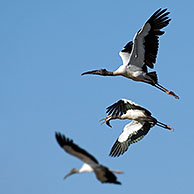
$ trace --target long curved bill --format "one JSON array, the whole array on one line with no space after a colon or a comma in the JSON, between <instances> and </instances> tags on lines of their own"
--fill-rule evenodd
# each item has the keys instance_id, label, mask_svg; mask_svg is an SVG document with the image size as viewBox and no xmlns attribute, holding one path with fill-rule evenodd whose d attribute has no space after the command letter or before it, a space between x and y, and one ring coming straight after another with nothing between
<instances>
[{"instance_id":1,"label":"long curved bill","mask_svg":"<svg viewBox=\"0 0 194 194\"><path fill-rule=\"evenodd\" d=\"M72 169L69 173L64 176L64 180L65 179L71 175L75 173Z\"/></svg>"},{"instance_id":2,"label":"long curved bill","mask_svg":"<svg viewBox=\"0 0 194 194\"><path fill-rule=\"evenodd\" d=\"M105 123L110 127L112 127L110 124L111 117L110 116L106 116L108 117L103 118L100 120L98 121L101 122L101 125Z\"/></svg>"},{"instance_id":3,"label":"long curved bill","mask_svg":"<svg viewBox=\"0 0 194 194\"><path fill-rule=\"evenodd\" d=\"M101 69L97 70L94 70L85 72L80 75L92 74L106 76L113 76L114 73L106 70L107 69Z\"/></svg>"},{"instance_id":4,"label":"long curved bill","mask_svg":"<svg viewBox=\"0 0 194 194\"><path fill-rule=\"evenodd\" d=\"M82 77L82 75L91 74L95 74L99 75L100 74L99 70L91 70L93 71L88 71L81 74Z\"/></svg>"}]
</instances>

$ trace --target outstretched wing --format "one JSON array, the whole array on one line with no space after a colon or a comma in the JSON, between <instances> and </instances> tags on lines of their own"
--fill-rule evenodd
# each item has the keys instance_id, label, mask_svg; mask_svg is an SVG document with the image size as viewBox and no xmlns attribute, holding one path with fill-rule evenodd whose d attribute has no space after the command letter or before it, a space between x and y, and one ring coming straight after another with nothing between
<instances>
[{"instance_id":1,"label":"outstretched wing","mask_svg":"<svg viewBox=\"0 0 194 194\"><path fill-rule=\"evenodd\" d=\"M99 167L95 168L94 169L95 174L98 180L99 180L103 183L108 183L121 184L118 180L117 182L117 178L107 167L100 165Z\"/></svg>"},{"instance_id":2,"label":"outstretched wing","mask_svg":"<svg viewBox=\"0 0 194 194\"><path fill-rule=\"evenodd\" d=\"M107 108L106 113L109 115L121 116L127 112L129 110L141 110L146 111L144 112L148 115L151 115L151 113L147 110L139 105L129 100L125 99L122 99L118 101L112 105L108 107Z\"/></svg>"},{"instance_id":3,"label":"outstretched wing","mask_svg":"<svg viewBox=\"0 0 194 194\"><path fill-rule=\"evenodd\" d=\"M156 61L159 43L159 36L163 35L164 33L165 32L160 30L165 27L169 24L170 20L168 16L170 12L165 12L168 10L166 9L158 9L148 20L144 25L136 34L133 40L134 43L132 49L130 58L129 65L134 65L139 67L146 68L145 66L147 66L151 68L153 68L153 66Z\"/></svg>"},{"instance_id":4,"label":"outstretched wing","mask_svg":"<svg viewBox=\"0 0 194 194\"><path fill-rule=\"evenodd\" d=\"M134 143L139 141L140 140L147 134L151 127L151 123L147 122L139 123L141 122L136 121L132 121L124 127L123 131L111 149L110 153L109 155L113 157L119 156L123 154L127 151L129 146Z\"/></svg>"},{"instance_id":5,"label":"outstretched wing","mask_svg":"<svg viewBox=\"0 0 194 194\"><path fill-rule=\"evenodd\" d=\"M91 164L98 164L98 162L95 157L90 154L85 150L81 148L77 145L72 142L74 141L70 139L65 137L66 136L59 134L61 133L55 133L55 136L57 141L62 148L68 153L78 158L84 162L84 163Z\"/></svg>"}]
</instances>

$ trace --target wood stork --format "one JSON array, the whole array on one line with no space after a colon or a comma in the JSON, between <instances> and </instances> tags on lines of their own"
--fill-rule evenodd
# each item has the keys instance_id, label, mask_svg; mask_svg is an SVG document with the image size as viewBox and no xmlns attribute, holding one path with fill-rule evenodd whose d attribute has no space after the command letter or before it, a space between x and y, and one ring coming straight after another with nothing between
<instances>
[{"instance_id":1,"label":"wood stork","mask_svg":"<svg viewBox=\"0 0 194 194\"><path fill-rule=\"evenodd\" d=\"M110 127L111 127L110 122L110 120L117 119L126 119L135 120L141 122L149 122L151 125L151 127L155 125L157 125L164 128L172 130L173 128L168 125L165 124L158 121L153 117L151 116L151 112L146 109L143 107L135 103L130 100L126 99L122 99L120 100L108 107L107 108L106 113L109 115L99 121L103 121L102 124L105 122Z\"/></svg>"},{"instance_id":2,"label":"wood stork","mask_svg":"<svg viewBox=\"0 0 194 194\"><path fill-rule=\"evenodd\" d=\"M59 133L55 133L55 136L58 143L66 152L76 157L84 162L83 166L79 169L77 169L73 168L64 178L66 178L71 175L77 173L90 172L94 172L96 176L97 179L103 183L108 183L121 184L118 180L117 182L117 177L112 173L116 173L120 174L123 172L119 170L109 170L107 167L100 164L98 162L94 156L93 156L83 149L81 148L77 145L72 142L74 141L68 138L67 138Z\"/></svg>"},{"instance_id":3,"label":"wood stork","mask_svg":"<svg viewBox=\"0 0 194 194\"><path fill-rule=\"evenodd\" d=\"M127 151L129 146L134 143L139 141L140 140L148 133L150 129L153 125L152 123L148 122L131 121L131 122L124 127L123 131L112 147L109 155L113 157L117 157L123 154Z\"/></svg>"},{"instance_id":4,"label":"wood stork","mask_svg":"<svg viewBox=\"0 0 194 194\"><path fill-rule=\"evenodd\" d=\"M156 61L159 43L159 36L163 35L165 31L159 31L168 25L171 19L169 19L167 9L158 9L147 21L142 28L138 31L134 37L133 41L128 42L121 52L119 53L122 59L123 63L116 71L112 72L108 71L104 69L89 71L83 73L80 75L93 74L105 76L118 76L120 75L131 79L135 81L141 81L150 84L155 87L168 94L173 96L178 99L179 97L172 91L168 90L158 83L158 80L156 72L148 72L148 67L153 68Z\"/></svg>"}]
</instances>

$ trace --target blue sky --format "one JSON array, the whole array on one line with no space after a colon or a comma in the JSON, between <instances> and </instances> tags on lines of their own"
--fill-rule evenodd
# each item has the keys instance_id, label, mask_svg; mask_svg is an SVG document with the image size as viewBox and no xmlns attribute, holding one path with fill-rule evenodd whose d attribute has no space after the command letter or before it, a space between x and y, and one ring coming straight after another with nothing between
<instances>
[{"instance_id":1,"label":"blue sky","mask_svg":"<svg viewBox=\"0 0 194 194\"><path fill-rule=\"evenodd\" d=\"M194 29L193 22L194 15L193 10L194 5L193 1L142 1L85 1L20 1L0 1L0 8L0 108L0 128L1 132L0 141L0 192L9 194L16 193L24 194L45 193L49 194L58 193L69 193L73 194L82 193L139 193L148 194L155 193L159 194L170 193L193 193L194 167L193 141L194 133L192 121L193 117L193 85L194 81L193 50L194 39L192 33ZM82 72L103 67L114 71L122 62L118 54L122 48L142 26L147 19L160 7L169 9L172 20L165 29L166 33L160 38L160 47L155 67L161 84L174 91L181 97L179 101L144 83L138 83L121 77L79 76ZM143 140L131 146L125 154L118 158L112 158L108 156L110 149L125 125L128 121L112 121L112 130L105 125L99 125L98 121L105 116L105 108L121 98L130 99L150 110L157 119L175 128L174 133L155 126ZM89 173L70 177L64 181L63 176L73 167L79 168L83 163L66 153L58 146L54 136L55 131L61 132L91 153L103 164L112 169L119 169L124 171L124 175L118 175L118 180L122 181L122 186L107 184L102 184L96 180L94 174Z\"/></svg>"}]
</instances>

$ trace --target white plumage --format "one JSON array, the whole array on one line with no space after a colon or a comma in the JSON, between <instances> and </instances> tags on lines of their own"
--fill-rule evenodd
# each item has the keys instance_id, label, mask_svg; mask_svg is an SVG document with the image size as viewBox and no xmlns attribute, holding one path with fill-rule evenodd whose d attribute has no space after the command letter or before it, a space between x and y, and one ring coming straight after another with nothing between
<instances>
[{"instance_id":1,"label":"white plumage","mask_svg":"<svg viewBox=\"0 0 194 194\"><path fill-rule=\"evenodd\" d=\"M137 121L133 121L131 122L124 127L123 131L119 137L118 140L120 142L128 141L127 140L131 134L137 134L137 133L143 126L143 124Z\"/></svg>"}]
</instances>

